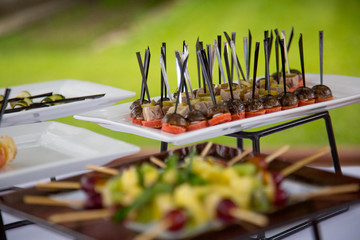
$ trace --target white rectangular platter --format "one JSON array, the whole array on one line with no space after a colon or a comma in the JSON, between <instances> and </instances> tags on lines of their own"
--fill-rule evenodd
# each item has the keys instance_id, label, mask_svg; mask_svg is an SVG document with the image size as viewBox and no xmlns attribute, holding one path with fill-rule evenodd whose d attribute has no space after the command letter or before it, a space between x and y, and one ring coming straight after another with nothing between
<instances>
[{"instance_id":1,"label":"white rectangular platter","mask_svg":"<svg viewBox=\"0 0 360 240\"><path fill-rule=\"evenodd\" d=\"M43 93L52 92L55 94L61 94L68 98L106 93L104 97L93 99L86 99L86 100L57 105L49 107L33 109L30 110L4 114L2 121L1 127L44 121L69 116L75 114L109 106L114 104L121 100L135 96L135 92L125 90L105 85L79 80L66 79L64 80L57 80L24 85L12 86L11 89L10 98L16 97L20 92L26 90L32 95L42 94ZM4 94L5 88L0 89L0 94Z\"/></svg>"},{"instance_id":2,"label":"white rectangular platter","mask_svg":"<svg viewBox=\"0 0 360 240\"><path fill-rule=\"evenodd\" d=\"M324 75L324 83L331 88L334 97L333 100L309 105L256 117L239 120L217 125L198 130L176 135L175 134L165 133L160 130L140 126L131 123L131 120L129 107L131 103L127 103L113 106L102 109L73 116L77 119L96 123L106 128L116 131L124 132L178 145L188 144L207 139L225 135L253 128L284 121L337 108L348 105L360 102L360 78L355 77L332 75ZM310 87L319 83L319 74L306 74L307 85Z\"/></svg>"},{"instance_id":3,"label":"white rectangular platter","mask_svg":"<svg viewBox=\"0 0 360 240\"><path fill-rule=\"evenodd\" d=\"M84 170L87 164L92 164L101 165L117 158L139 152L139 147L105 136L96 133L86 129L50 121L25 125L13 126L0 129L0 136L8 135L13 138L17 146L18 150L16 158L5 166L0 169L0 189L18 184L24 183L58 175Z\"/></svg>"}]
</instances>

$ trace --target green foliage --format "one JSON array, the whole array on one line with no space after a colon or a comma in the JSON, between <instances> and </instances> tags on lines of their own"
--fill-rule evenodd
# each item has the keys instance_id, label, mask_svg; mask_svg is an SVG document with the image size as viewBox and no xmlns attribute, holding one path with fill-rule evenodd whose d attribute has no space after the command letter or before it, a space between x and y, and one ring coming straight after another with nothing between
<instances>
[{"instance_id":1,"label":"green foliage","mask_svg":"<svg viewBox=\"0 0 360 240\"><path fill-rule=\"evenodd\" d=\"M318 40L318 30L324 30L324 73L329 74L348 75L360 77L360 58L358 58L360 37L357 18L360 1L343 1L331 0L309 1L268 1L264 0L254 1L238 1L232 0L222 1L190 0L174 1L119 1L107 0L97 2L78 4L71 9L60 13L45 21L33 24L19 31L0 37L0 87L69 78L91 81L125 89L139 93L141 79L135 54L138 50L144 55L144 49L149 45L152 55L149 78L150 94L155 96L160 94L160 73L158 61L161 42L167 42L169 79L173 91L176 82L175 61L172 56L175 49L181 49L183 39L190 47L189 69L193 84L197 86L196 62L194 48L197 36L206 44L210 44L222 31L237 32L237 51L243 64L241 37L247 35L247 30L251 29L254 41L262 41L263 31L276 28L286 30L287 36L294 25L295 34L289 56L291 67L300 69L297 42L299 32L303 34L306 72L319 73ZM328 143L323 122L315 122L264 138L263 145L276 145L286 143L293 145L322 145ZM355 130L360 116L360 104L330 111L338 145L359 145L360 137ZM57 119L65 123L87 128L106 135L138 145L146 146L161 145L156 141L128 134L110 131L91 123L75 120L71 117ZM235 140L228 137L219 137L213 141L233 145ZM258 75L263 75L264 62L260 60ZM269 63L272 72L275 68L274 53ZM263 51L260 51L260 59L263 59Z\"/></svg>"}]
</instances>

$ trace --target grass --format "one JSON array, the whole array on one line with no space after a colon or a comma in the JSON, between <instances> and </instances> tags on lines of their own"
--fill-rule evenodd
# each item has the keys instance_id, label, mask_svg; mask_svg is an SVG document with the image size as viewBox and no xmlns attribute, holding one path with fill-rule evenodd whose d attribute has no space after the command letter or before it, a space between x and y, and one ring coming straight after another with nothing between
<instances>
[{"instance_id":1,"label":"grass","mask_svg":"<svg viewBox=\"0 0 360 240\"><path fill-rule=\"evenodd\" d=\"M161 42L166 42L169 56L177 49L181 49L183 39L190 45L190 73L195 86L196 70L194 47L197 36L209 45L222 31L237 32L238 52L243 63L241 37L247 35L247 30L251 29L254 40L261 41L265 29L285 29L288 33L293 25L295 29L295 35L289 56L292 68L299 68L297 41L300 31L304 37L304 51L307 72L319 73L318 46L318 30L324 30L324 73L329 74L349 75L360 77L360 58L358 57L360 36L357 30L358 9L360 9L360 1L348 1L325 0L315 1L268 1L264 0L254 1L222 1L206 0L156 1L123 1L119 3L107 0L88 4L79 4L67 11L61 13L46 21L34 24L22 30L0 38L0 87L67 78L86 80L139 92L140 75L135 55L136 51L142 51L149 45L152 55L149 79L151 96L160 95L158 58L160 50ZM312 123L264 138L262 144L266 146L277 146L285 143L304 146L318 146L327 144L326 132L321 121ZM359 131L356 131L360 114L360 104L353 105L330 111L334 127L336 140L339 146L358 146L360 142ZM128 134L111 131L91 123L75 120L71 116L57 120L65 123L87 128L115 138L146 147L158 145L156 141ZM175 86L175 65L174 58L170 57L168 63L171 86ZM219 137L212 141L233 145L236 140L226 137ZM105 38L110 31L118 35L109 43ZM263 74L264 64L260 60L258 76ZM275 70L274 62L272 58L270 68ZM264 58L261 50L260 59Z\"/></svg>"}]
</instances>

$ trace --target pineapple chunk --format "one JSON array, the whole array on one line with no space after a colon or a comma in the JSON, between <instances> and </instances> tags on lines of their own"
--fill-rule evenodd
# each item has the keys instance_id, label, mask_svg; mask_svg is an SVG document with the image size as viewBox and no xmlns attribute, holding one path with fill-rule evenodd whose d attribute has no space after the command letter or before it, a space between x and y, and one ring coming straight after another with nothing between
<instances>
[{"instance_id":1,"label":"pineapple chunk","mask_svg":"<svg viewBox=\"0 0 360 240\"><path fill-rule=\"evenodd\" d=\"M182 184L175 189L174 196L175 204L180 207L182 207L186 209L190 212L190 216L193 216L195 224L197 225L201 225L208 221L208 215L202 205L200 198L194 189L188 184Z\"/></svg>"},{"instance_id":2,"label":"pineapple chunk","mask_svg":"<svg viewBox=\"0 0 360 240\"><path fill-rule=\"evenodd\" d=\"M160 219L168 212L173 209L175 209L173 198L171 194L169 193L164 193L156 196L153 202L154 218L156 220Z\"/></svg>"}]
</instances>

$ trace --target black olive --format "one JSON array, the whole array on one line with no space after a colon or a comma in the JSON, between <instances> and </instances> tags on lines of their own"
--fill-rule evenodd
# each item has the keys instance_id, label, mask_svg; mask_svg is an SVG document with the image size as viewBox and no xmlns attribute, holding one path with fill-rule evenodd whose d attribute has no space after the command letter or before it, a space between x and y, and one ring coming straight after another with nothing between
<instances>
[{"instance_id":1,"label":"black olive","mask_svg":"<svg viewBox=\"0 0 360 240\"><path fill-rule=\"evenodd\" d=\"M314 90L315 98L327 98L332 97L332 93L330 88L325 85L316 85L312 87L312 90Z\"/></svg>"},{"instance_id":2,"label":"black olive","mask_svg":"<svg viewBox=\"0 0 360 240\"><path fill-rule=\"evenodd\" d=\"M249 100L245 102L245 108L247 112L254 112L264 109L263 103L258 99L254 99L250 98L252 99L247 99Z\"/></svg>"},{"instance_id":3,"label":"black olive","mask_svg":"<svg viewBox=\"0 0 360 240\"><path fill-rule=\"evenodd\" d=\"M281 106L280 102L278 98L272 95L266 95L261 98L261 102L262 102L265 109L274 107L278 107Z\"/></svg>"},{"instance_id":4,"label":"black olive","mask_svg":"<svg viewBox=\"0 0 360 240\"><path fill-rule=\"evenodd\" d=\"M298 105L298 99L296 95L290 92L286 92L286 94L282 96L281 100L280 101L282 106L284 107L288 107Z\"/></svg>"},{"instance_id":5,"label":"black olive","mask_svg":"<svg viewBox=\"0 0 360 240\"><path fill-rule=\"evenodd\" d=\"M183 127L187 127L189 124L187 120L182 116L180 114L174 113L168 113L170 114L166 114L162 120L162 123L167 123L171 125L181 126Z\"/></svg>"},{"instance_id":6,"label":"black olive","mask_svg":"<svg viewBox=\"0 0 360 240\"><path fill-rule=\"evenodd\" d=\"M194 110L187 112L189 113L185 115L185 117L190 123L193 122L202 121L207 120L207 119L201 111L197 110L194 109Z\"/></svg>"},{"instance_id":7,"label":"black olive","mask_svg":"<svg viewBox=\"0 0 360 240\"><path fill-rule=\"evenodd\" d=\"M214 104L216 105L212 105L209 109L208 113L208 117L211 118L215 115L218 114L229 113L229 111L227 107L223 104Z\"/></svg>"},{"instance_id":8,"label":"black olive","mask_svg":"<svg viewBox=\"0 0 360 240\"><path fill-rule=\"evenodd\" d=\"M240 99L228 99L224 104L229 110L231 114L237 114L245 111L245 107L243 103Z\"/></svg>"},{"instance_id":9,"label":"black olive","mask_svg":"<svg viewBox=\"0 0 360 240\"><path fill-rule=\"evenodd\" d=\"M314 92L311 88L305 87L298 87L293 93L297 96L299 100L303 100L305 101L310 100L315 98L315 96Z\"/></svg>"}]
</instances>

